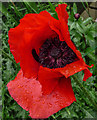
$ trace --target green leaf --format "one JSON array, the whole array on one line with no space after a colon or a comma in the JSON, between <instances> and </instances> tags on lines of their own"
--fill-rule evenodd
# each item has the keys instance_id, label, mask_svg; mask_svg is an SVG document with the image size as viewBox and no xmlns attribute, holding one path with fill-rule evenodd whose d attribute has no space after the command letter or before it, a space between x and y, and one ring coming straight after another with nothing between
<instances>
[{"instance_id":1,"label":"green leaf","mask_svg":"<svg viewBox=\"0 0 97 120\"><path fill-rule=\"evenodd\" d=\"M87 36L87 39L90 40L94 40L93 36L90 31Z\"/></svg>"},{"instance_id":2,"label":"green leaf","mask_svg":"<svg viewBox=\"0 0 97 120\"><path fill-rule=\"evenodd\" d=\"M84 31L80 25L79 26L78 22L76 22L76 28L77 28L79 32L84 33Z\"/></svg>"},{"instance_id":3,"label":"green leaf","mask_svg":"<svg viewBox=\"0 0 97 120\"><path fill-rule=\"evenodd\" d=\"M76 27L76 25L74 21L70 26L70 30L71 30Z\"/></svg>"},{"instance_id":4,"label":"green leaf","mask_svg":"<svg viewBox=\"0 0 97 120\"><path fill-rule=\"evenodd\" d=\"M73 11L75 15L77 12L77 6L75 2L73 5Z\"/></svg>"},{"instance_id":5,"label":"green leaf","mask_svg":"<svg viewBox=\"0 0 97 120\"><path fill-rule=\"evenodd\" d=\"M80 19L77 21L80 26L84 31L84 33L85 35L85 30L86 32L88 30L87 26L84 25L82 20Z\"/></svg>"},{"instance_id":6,"label":"green leaf","mask_svg":"<svg viewBox=\"0 0 97 120\"><path fill-rule=\"evenodd\" d=\"M91 60L95 61L95 55L92 53L88 53L87 55Z\"/></svg>"},{"instance_id":7,"label":"green leaf","mask_svg":"<svg viewBox=\"0 0 97 120\"><path fill-rule=\"evenodd\" d=\"M90 20L91 22L93 18L89 17L83 21L83 24L86 25L90 23Z\"/></svg>"},{"instance_id":8,"label":"green leaf","mask_svg":"<svg viewBox=\"0 0 97 120\"><path fill-rule=\"evenodd\" d=\"M75 19L74 16L73 8L71 8L70 15L69 14L69 19L67 19L71 21L74 22Z\"/></svg>"},{"instance_id":9,"label":"green leaf","mask_svg":"<svg viewBox=\"0 0 97 120\"><path fill-rule=\"evenodd\" d=\"M69 16L68 22L68 26L71 26L72 22L73 23L71 19L70 18Z\"/></svg>"},{"instance_id":10,"label":"green leaf","mask_svg":"<svg viewBox=\"0 0 97 120\"><path fill-rule=\"evenodd\" d=\"M87 55L91 60L95 61L95 54L94 56L93 51L96 49L97 45L94 49L90 47L88 47L85 51L85 55L84 53L83 57Z\"/></svg>"}]
</instances>

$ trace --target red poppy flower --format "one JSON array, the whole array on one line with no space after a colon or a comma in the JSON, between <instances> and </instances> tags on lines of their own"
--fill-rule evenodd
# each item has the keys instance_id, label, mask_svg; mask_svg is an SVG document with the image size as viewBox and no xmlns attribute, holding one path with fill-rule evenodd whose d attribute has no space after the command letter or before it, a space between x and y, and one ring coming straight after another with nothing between
<instances>
[{"instance_id":1,"label":"red poppy flower","mask_svg":"<svg viewBox=\"0 0 97 120\"><path fill-rule=\"evenodd\" d=\"M9 34L9 41L10 49L17 63L20 62L21 69L17 76L14 80L9 82L7 86L10 94L16 100L18 104L26 110L30 112L30 116L33 118L46 118L63 108L70 105L73 101L76 101L71 85L70 78L68 77L80 71L84 70L85 75L83 80L86 81L86 79L92 75L88 69L89 66L85 64L85 63L82 58L80 53L72 42L70 38L70 36L67 23L68 23L68 14L66 10L67 5L65 4L61 4L56 7L56 11L58 15L59 20L54 19L47 11L43 11L38 14L28 14L24 16L25 17L20 20L20 24L17 27L10 29Z\"/></svg>"}]
</instances>

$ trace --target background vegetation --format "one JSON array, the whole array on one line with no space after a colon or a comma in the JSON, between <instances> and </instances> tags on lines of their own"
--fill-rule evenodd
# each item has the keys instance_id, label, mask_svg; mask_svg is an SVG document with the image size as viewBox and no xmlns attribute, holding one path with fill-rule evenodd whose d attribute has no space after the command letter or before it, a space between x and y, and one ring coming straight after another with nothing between
<instances>
[{"instance_id":1,"label":"background vegetation","mask_svg":"<svg viewBox=\"0 0 97 120\"><path fill-rule=\"evenodd\" d=\"M95 55L95 50L97 47L95 44L95 38L97 41L97 21L96 23L90 15L87 19L84 20L81 16L77 21L74 16L77 12L77 7L76 3L71 4L67 3L68 5L67 10L69 15L69 19L68 22L71 39L74 42L78 49L82 54L82 56L87 64L89 65L94 64L94 67L89 70L93 73L93 76L89 78L86 82L83 82L83 70L72 77L71 76L73 89L77 100L77 102L75 102L71 105L70 106L63 109L48 118L48 120L56 119L58 120L70 118L74 119L93 118L97 118L97 107L96 109L97 103L97 85L96 76L97 72L95 68L96 68L96 66L95 62L97 62L95 59L96 53ZM19 21L25 14L30 13L39 13L40 11L47 10L53 17L57 18L55 11L55 7L60 3L54 3L46 2L48 3L36 2L38 3L32 2L15 2L17 3L10 2L6 2L8 3L0 3L1 4L2 4L2 7L0 7L2 14L2 46L1 50L2 54L2 61L1 59L2 65L2 69L1 67L2 73L2 81L0 84L2 83L2 92L0 91L2 94L2 101L0 101L0 106L2 103L2 114L0 111L0 115L1 115L3 120L21 120L24 118L27 120L32 118L28 117L29 113L21 108L13 99L9 94L6 86L9 81L15 78L20 68L19 64L16 64L16 63L13 56L10 51L8 41L8 32L10 28L13 28L19 24ZM84 3L82 3L84 10L85 8ZM86 2L87 7L88 7L88 3Z\"/></svg>"}]
</instances>

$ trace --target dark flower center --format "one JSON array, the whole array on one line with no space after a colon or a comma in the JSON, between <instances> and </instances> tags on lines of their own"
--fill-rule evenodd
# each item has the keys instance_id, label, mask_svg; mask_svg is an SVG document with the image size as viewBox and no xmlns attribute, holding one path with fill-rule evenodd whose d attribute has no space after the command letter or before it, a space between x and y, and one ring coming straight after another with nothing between
<instances>
[{"instance_id":1,"label":"dark flower center","mask_svg":"<svg viewBox=\"0 0 97 120\"><path fill-rule=\"evenodd\" d=\"M69 64L79 59L77 57L76 55L71 48L67 45L65 41L61 41L60 42L59 37L57 37L55 38L47 39L41 47L40 49L39 58L37 59L43 67L52 68L50 69L54 68L58 68L66 66L66 64Z\"/></svg>"},{"instance_id":2,"label":"dark flower center","mask_svg":"<svg viewBox=\"0 0 97 120\"><path fill-rule=\"evenodd\" d=\"M55 58L59 58L57 57L61 56L61 50L58 48L54 46L54 48L53 46L50 52L50 56L54 57Z\"/></svg>"},{"instance_id":3,"label":"dark flower center","mask_svg":"<svg viewBox=\"0 0 97 120\"><path fill-rule=\"evenodd\" d=\"M36 49L32 49L32 54L35 60L40 63L43 67L52 68L50 69L55 68L60 68L66 66L66 65L71 63L77 61L78 59L76 55L71 48L67 45L65 41L61 41L60 42L59 37L56 37L56 38L47 39L41 47L40 50L39 57L37 54L35 50Z\"/></svg>"}]
</instances>

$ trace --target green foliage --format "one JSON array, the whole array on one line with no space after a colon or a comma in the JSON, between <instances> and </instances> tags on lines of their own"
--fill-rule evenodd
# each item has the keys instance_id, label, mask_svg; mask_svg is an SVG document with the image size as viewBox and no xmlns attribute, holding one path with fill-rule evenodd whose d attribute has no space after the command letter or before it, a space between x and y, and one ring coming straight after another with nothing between
<instances>
[{"instance_id":1,"label":"green foliage","mask_svg":"<svg viewBox=\"0 0 97 120\"><path fill-rule=\"evenodd\" d=\"M22 3L17 2L15 3L10 2L6 3L2 3L2 9L0 9L2 13L2 77L3 81L2 88L2 119L6 120L9 119L15 120L24 118L27 119L31 119L28 115L30 114L29 113L21 108L13 99L9 94L6 86L9 81L15 78L15 77L20 69L20 67L18 63L17 65L14 59L14 58L9 49L8 40L8 32L10 28L13 28L19 24L19 21L25 14L30 13L39 13L40 11L47 10L51 15L57 19L58 19L55 11L54 10L57 5L58 7L58 3L54 3L48 2L49 3L35 2L20 2ZM93 100L96 101L97 97L96 91L97 89L97 85L95 71L95 50L97 47L95 44L95 39L97 36L97 29L97 25L94 21L93 18L89 17L87 19L83 20L81 16L77 21L74 17L74 14L77 13L77 6L75 2L71 8L70 4L67 9L69 14L68 24L69 28L71 39L75 44L80 52L81 52L84 59L86 63L90 65L94 63L94 67L90 69L93 74L93 76L86 81L88 82L82 82L83 76L83 71L76 73L76 75L79 79L81 83L86 89L90 94ZM83 95L83 92L71 77L73 89L77 100L77 102L75 102L71 105L70 106L63 109L48 118L48 120L57 119L61 119L70 118L75 119L92 118L96 118L97 116L96 112L93 105L85 95ZM0 104L1 106L1 102L0 100ZM1 116L1 111L0 114Z\"/></svg>"},{"instance_id":2,"label":"green foliage","mask_svg":"<svg viewBox=\"0 0 97 120\"><path fill-rule=\"evenodd\" d=\"M73 5L73 11L75 15L77 12L77 6L75 2Z\"/></svg>"}]
</instances>

